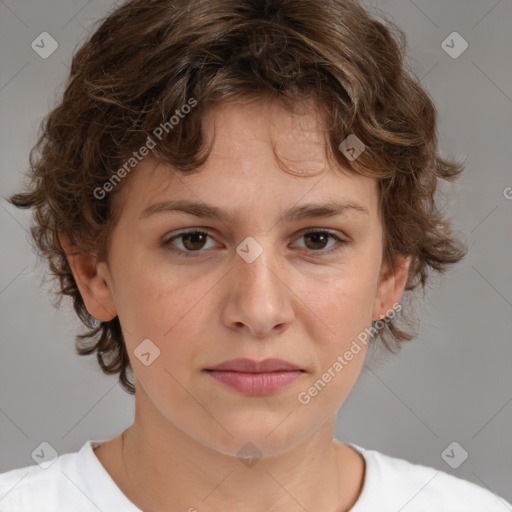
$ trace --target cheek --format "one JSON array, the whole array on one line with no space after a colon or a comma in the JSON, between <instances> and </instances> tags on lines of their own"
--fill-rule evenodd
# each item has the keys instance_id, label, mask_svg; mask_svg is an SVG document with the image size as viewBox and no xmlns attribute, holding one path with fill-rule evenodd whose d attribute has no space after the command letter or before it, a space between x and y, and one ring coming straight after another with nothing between
<instances>
[{"instance_id":1,"label":"cheek","mask_svg":"<svg viewBox=\"0 0 512 512\"><path fill-rule=\"evenodd\" d=\"M207 280L185 281L176 276L171 279L162 272L160 276L153 272L141 274L132 283L130 292L132 297L119 314L126 343L135 376L155 402L165 410L172 404L180 410L190 408L194 404L186 390L191 388L191 382L204 338L204 326L211 322L210 316L211 305L207 305L209 289L214 285ZM143 340L150 339L152 344L145 341L153 358L152 350L157 355L148 366L139 357Z\"/></svg>"},{"instance_id":2,"label":"cheek","mask_svg":"<svg viewBox=\"0 0 512 512\"><path fill-rule=\"evenodd\" d=\"M186 370L190 370L201 348L201 339L205 337L202 328L211 322L209 299L216 280L204 277L194 279L181 276L179 268L172 269L154 266L150 268L138 267L144 269L136 272L135 267L129 274L130 278L123 280L123 288L119 289L118 314L135 376L145 387L161 389L165 389L172 394L177 382L171 378L172 374L180 383L187 377ZM155 361L147 365L140 355L147 354L146 345L151 355L145 357Z\"/></svg>"},{"instance_id":3,"label":"cheek","mask_svg":"<svg viewBox=\"0 0 512 512\"><path fill-rule=\"evenodd\" d=\"M177 329L181 329L184 322L189 328L195 324L188 321L189 317L207 295L210 288L215 284L214 280L201 276L183 276L180 268L161 265L150 268L146 268L142 265L130 270L130 278L125 280L123 288L119 294L121 296L119 313L122 324L121 314L125 316L126 326L140 336L148 337L152 336L163 343Z\"/></svg>"},{"instance_id":4,"label":"cheek","mask_svg":"<svg viewBox=\"0 0 512 512\"><path fill-rule=\"evenodd\" d=\"M371 325L376 284L372 277L368 278L369 269L351 269L350 272L340 273L321 283L316 280L309 280L303 293L308 299L311 310L315 315L319 338L328 341L339 349L366 328Z\"/></svg>"},{"instance_id":5,"label":"cheek","mask_svg":"<svg viewBox=\"0 0 512 512\"><path fill-rule=\"evenodd\" d=\"M339 273L336 279L322 282L322 286L318 288L318 281L308 283L308 304L309 336L314 341L316 358L316 364L308 386L312 386L310 395L306 387L303 391L307 393L305 398L315 402L315 408L333 409L327 405L339 407L348 396L356 381L364 364L369 342L369 329L372 323L371 315L375 296L375 284L372 277L368 278L371 273L370 269L360 269L349 273Z\"/></svg>"}]
</instances>

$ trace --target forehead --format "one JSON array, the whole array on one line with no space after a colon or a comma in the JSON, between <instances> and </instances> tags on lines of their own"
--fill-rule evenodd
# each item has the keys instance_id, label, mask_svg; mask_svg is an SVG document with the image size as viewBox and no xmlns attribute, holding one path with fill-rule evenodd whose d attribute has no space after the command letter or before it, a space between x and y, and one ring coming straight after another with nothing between
<instances>
[{"instance_id":1,"label":"forehead","mask_svg":"<svg viewBox=\"0 0 512 512\"><path fill-rule=\"evenodd\" d=\"M198 172L186 175L174 169L170 165L157 162L148 157L139 164L121 191L120 200L133 215L140 213L151 203L176 198L217 205L225 210L244 211L246 216L253 216L270 211L278 206L293 205L298 203L347 200L356 201L375 213L377 209L377 180L361 176L332 162L326 144L327 138L321 116L317 108L311 103L303 103L294 114L274 102L259 101L250 103L224 103L209 111L204 119L203 128L206 140L211 147L207 161Z\"/></svg>"}]
</instances>

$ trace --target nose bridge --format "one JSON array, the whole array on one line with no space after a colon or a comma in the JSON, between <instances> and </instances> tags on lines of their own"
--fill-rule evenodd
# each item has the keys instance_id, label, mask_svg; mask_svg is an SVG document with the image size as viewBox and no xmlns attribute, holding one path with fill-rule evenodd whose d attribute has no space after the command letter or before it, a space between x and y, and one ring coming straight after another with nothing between
<instances>
[{"instance_id":1,"label":"nose bridge","mask_svg":"<svg viewBox=\"0 0 512 512\"><path fill-rule=\"evenodd\" d=\"M230 287L229 314L228 323L245 324L254 334L263 335L269 332L275 327L289 322L292 313L290 304L287 295L287 288L284 284L284 268L279 259L279 255L271 237L259 236L257 240L255 237L248 237L241 242L236 249L237 257L234 261L235 268Z\"/></svg>"},{"instance_id":2,"label":"nose bridge","mask_svg":"<svg viewBox=\"0 0 512 512\"><path fill-rule=\"evenodd\" d=\"M236 250L239 259L237 262L237 273L241 282L245 284L244 288L254 288L254 291L263 291L270 294L277 294L278 290L282 285L277 277L278 256L274 247L271 236L264 236L260 235L257 239L251 236L246 237L238 246Z\"/></svg>"}]
</instances>

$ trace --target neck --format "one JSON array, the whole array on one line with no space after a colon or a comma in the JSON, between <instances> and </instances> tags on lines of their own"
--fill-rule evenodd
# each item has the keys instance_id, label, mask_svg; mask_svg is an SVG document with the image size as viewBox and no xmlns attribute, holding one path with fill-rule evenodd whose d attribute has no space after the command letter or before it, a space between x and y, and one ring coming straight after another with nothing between
<instances>
[{"instance_id":1,"label":"neck","mask_svg":"<svg viewBox=\"0 0 512 512\"><path fill-rule=\"evenodd\" d=\"M162 423L151 421L151 430L146 422L138 418L149 418L146 414L137 414L133 425L127 429L124 437L123 458L129 490L126 494L133 503L146 512L155 510L186 511L200 510L216 512L239 511L242 503L246 512L289 510L317 510L337 512L348 510L357 500L362 484L362 459L348 446L332 441L335 418L326 423L318 432L278 455L259 458L252 444L246 448L245 456L225 452L194 439L168 421Z\"/></svg>"}]
</instances>

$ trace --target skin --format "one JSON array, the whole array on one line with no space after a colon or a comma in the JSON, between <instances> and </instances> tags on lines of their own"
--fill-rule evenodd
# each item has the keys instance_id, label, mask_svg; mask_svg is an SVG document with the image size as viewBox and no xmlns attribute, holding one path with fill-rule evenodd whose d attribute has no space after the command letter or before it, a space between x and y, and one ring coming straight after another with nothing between
<instances>
[{"instance_id":1,"label":"skin","mask_svg":"<svg viewBox=\"0 0 512 512\"><path fill-rule=\"evenodd\" d=\"M352 390L361 371L367 347L360 343L361 350L306 406L298 401L298 394L313 385L364 330L399 303L405 287L410 260L403 257L394 268L382 263L383 233L378 208L377 181L342 170L328 160L322 126L314 106L306 103L300 115L288 112L275 103L259 101L251 104L223 103L205 118L205 131L214 148L201 173L185 176L146 157L129 177L115 198L122 213L112 235L109 263L97 261L93 255L67 256L89 312L101 322L119 316L136 380L135 421L126 432L124 468L119 436L97 448L95 454L125 495L143 510L174 510L236 511L242 502L244 511L346 511L356 503L364 482L364 460L352 447L333 439L337 412ZM259 360L275 357L295 363L305 372L287 388L265 396L247 396L212 378L204 369L239 356ZM141 212L150 204L172 199L183 199L211 204L240 215L237 224L172 211L140 219ZM349 199L367 208L367 215L349 209L341 215L281 222L284 212L297 205ZM146 367L133 353L143 339L150 339L160 350L160 356ZM237 254L236 247L249 235L264 249L251 264ZM188 227L206 229L210 237L196 243L182 237L165 247L162 242ZM249 441L263 454L256 464L248 468L236 454ZM317 240L299 232L304 229L330 230L348 243L338 245L335 239ZM282 163L302 175L297 177L283 171L273 153L272 144ZM201 252L201 256L183 257L171 248ZM64 237L66 252L73 251Z\"/></svg>"}]
</instances>

